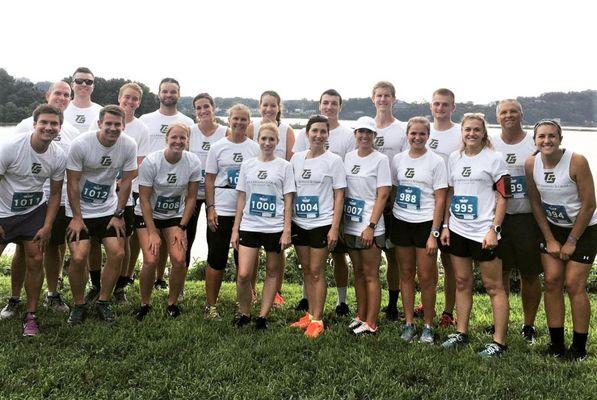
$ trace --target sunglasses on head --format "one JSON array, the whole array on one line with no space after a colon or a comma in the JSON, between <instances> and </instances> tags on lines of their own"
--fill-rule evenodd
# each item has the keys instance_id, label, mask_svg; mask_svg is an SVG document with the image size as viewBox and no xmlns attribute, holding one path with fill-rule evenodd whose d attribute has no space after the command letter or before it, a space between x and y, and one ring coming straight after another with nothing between
<instances>
[{"instance_id":1,"label":"sunglasses on head","mask_svg":"<svg viewBox=\"0 0 597 400\"><path fill-rule=\"evenodd\" d=\"M364 128L358 128L360 129L356 129L357 134L358 133L362 133L373 134L374 132L368 129Z\"/></svg>"},{"instance_id":2,"label":"sunglasses on head","mask_svg":"<svg viewBox=\"0 0 597 400\"><path fill-rule=\"evenodd\" d=\"M94 80L92 79L88 79L76 78L78 79L74 79L74 82L79 85L86 84L84 85L90 86L94 84Z\"/></svg>"}]
</instances>

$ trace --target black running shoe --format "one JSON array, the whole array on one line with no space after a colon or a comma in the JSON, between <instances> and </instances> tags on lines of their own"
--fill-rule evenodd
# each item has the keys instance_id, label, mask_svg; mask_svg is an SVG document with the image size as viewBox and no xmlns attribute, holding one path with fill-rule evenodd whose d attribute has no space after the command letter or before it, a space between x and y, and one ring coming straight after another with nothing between
<instances>
[{"instance_id":1,"label":"black running shoe","mask_svg":"<svg viewBox=\"0 0 597 400\"><path fill-rule=\"evenodd\" d=\"M395 307L386 307L385 312L386 319L390 321L396 321L400 319L400 314L399 310Z\"/></svg>"},{"instance_id":2,"label":"black running shoe","mask_svg":"<svg viewBox=\"0 0 597 400\"><path fill-rule=\"evenodd\" d=\"M250 323L251 321L251 317L247 315L239 314L237 314L234 319L233 322L234 325L238 328L240 328Z\"/></svg>"},{"instance_id":3,"label":"black running shoe","mask_svg":"<svg viewBox=\"0 0 597 400\"><path fill-rule=\"evenodd\" d=\"M110 323L114 321L115 320L115 316L110 306L110 302L98 300L96 303L96 309L100 318L101 319L106 322Z\"/></svg>"},{"instance_id":4,"label":"black running shoe","mask_svg":"<svg viewBox=\"0 0 597 400\"><path fill-rule=\"evenodd\" d=\"M257 317L255 321L255 329L259 330L263 330L267 329L267 321L266 317Z\"/></svg>"},{"instance_id":5,"label":"black running shoe","mask_svg":"<svg viewBox=\"0 0 597 400\"><path fill-rule=\"evenodd\" d=\"M585 361L588 357L586 350L582 350L578 349L573 345L569 348L567 355L567 357L570 361L575 362L580 362Z\"/></svg>"},{"instance_id":6,"label":"black running shoe","mask_svg":"<svg viewBox=\"0 0 597 400\"><path fill-rule=\"evenodd\" d=\"M154 288L157 290L166 290L168 289L168 285L166 281L163 279L156 279L156 280L154 283Z\"/></svg>"},{"instance_id":7,"label":"black running shoe","mask_svg":"<svg viewBox=\"0 0 597 400\"><path fill-rule=\"evenodd\" d=\"M77 325L82 323L85 317L86 310L87 308L87 304L77 305L76 303L73 308L72 307L68 320L67 318L67 323L72 326Z\"/></svg>"},{"instance_id":8,"label":"black running shoe","mask_svg":"<svg viewBox=\"0 0 597 400\"><path fill-rule=\"evenodd\" d=\"M135 311L133 315L138 321L142 321L145 317L151 310L151 306L148 304L144 304L146 305L143 305Z\"/></svg>"},{"instance_id":9,"label":"black running shoe","mask_svg":"<svg viewBox=\"0 0 597 400\"><path fill-rule=\"evenodd\" d=\"M523 326L521 330L521 335L524 339L529 345L534 345L536 341L537 333L537 332L534 326L524 325Z\"/></svg>"},{"instance_id":10,"label":"black running shoe","mask_svg":"<svg viewBox=\"0 0 597 400\"><path fill-rule=\"evenodd\" d=\"M553 357L554 358L561 359L565 357L566 355L566 350L564 346L562 345L557 345L553 343L550 343L546 351L547 356Z\"/></svg>"},{"instance_id":11,"label":"black running shoe","mask_svg":"<svg viewBox=\"0 0 597 400\"><path fill-rule=\"evenodd\" d=\"M176 318L180 316L181 314L181 310L177 304L167 305L166 311L167 315L172 318Z\"/></svg>"},{"instance_id":12,"label":"black running shoe","mask_svg":"<svg viewBox=\"0 0 597 400\"><path fill-rule=\"evenodd\" d=\"M295 311L300 312L304 312L308 311L309 307L309 304L307 299L306 298L302 298L296 306L295 309Z\"/></svg>"},{"instance_id":13,"label":"black running shoe","mask_svg":"<svg viewBox=\"0 0 597 400\"><path fill-rule=\"evenodd\" d=\"M343 302L336 306L335 311L336 315L341 317L344 316L348 316L350 312L350 310L347 304Z\"/></svg>"}]
</instances>

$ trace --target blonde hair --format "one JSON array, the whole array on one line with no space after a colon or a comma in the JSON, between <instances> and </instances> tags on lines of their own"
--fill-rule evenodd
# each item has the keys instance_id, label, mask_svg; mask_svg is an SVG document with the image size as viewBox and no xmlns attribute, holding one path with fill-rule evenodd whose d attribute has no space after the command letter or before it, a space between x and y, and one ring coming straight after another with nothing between
<instances>
[{"instance_id":1,"label":"blonde hair","mask_svg":"<svg viewBox=\"0 0 597 400\"><path fill-rule=\"evenodd\" d=\"M420 123L424 125L427 131L427 135L429 136L430 132L430 124L429 120L425 117L420 116L416 116L409 119L407 124L406 133L407 134L409 133L412 126L413 125L417 123Z\"/></svg>"},{"instance_id":2,"label":"blonde hair","mask_svg":"<svg viewBox=\"0 0 597 400\"><path fill-rule=\"evenodd\" d=\"M378 89L389 89L392 95L392 97L396 98L396 91L394 86L391 82L387 81L378 81L374 86L372 90L372 96L375 96L375 91Z\"/></svg>"},{"instance_id":3,"label":"blonde hair","mask_svg":"<svg viewBox=\"0 0 597 400\"><path fill-rule=\"evenodd\" d=\"M131 89L135 91L139 94L139 98L141 99L143 95L143 91L139 84L138 84L134 82L130 82L128 83L124 83L119 90L118 97L122 96L123 92L127 89Z\"/></svg>"},{"instance_id":4,"label":"blonde hair","mask_svg":"<svg viewBox=\"0 0 597 400\"><path fill-rule=\"evenodd\" d=\"M166 132L166 137L167 139L171 131L175 128L179 128L185 132L188 139L190 136L190 128L186 125L182 123L178 122L180 123L175 123L168 126L168 128Z\"/></svg>"},{"instance_id":5,"label":"blonde hair","mask_svg":"<svg viewBox=\"0 0 597 400\"><path fill-rule=\"evenodd\" d=\"M277 140L279 141L279 133L278 128L276 124L272 122L268 122L261 125L259 129L257 138L258 140L262 132L263 131L270 131L275 134Z\"/></svg>"},{"instance_id":6,"label":"blonde hair","mask_svg":"<svg viewBox=\"0 0 597 400\"><path fill-rule=\"evenodd\" d=\"M249 108L245 105L240 103L237 103L229 108L228 111L228 117L231 117L232 113L236 111L243 111L247 113L250 121L251 116L251 112Z\"/></svg>"},{"instance_id":7,"label":"blonde hair","mask_svg":"<svg viewBox=\"0 0 597 400\"><path fill-rule=\"evenodd\" d=\"M465 113L461 121L461 132L464 127L464 123L469 120L476 120L481 122L483 130L484 136L481 141L483 148L487 147L493 150L493 146L488 135L487 124L484 113ZM466 146L464 142L464 137L462 140L462 145L461 152L464 151Z\"/></svg>"}]
</instances>

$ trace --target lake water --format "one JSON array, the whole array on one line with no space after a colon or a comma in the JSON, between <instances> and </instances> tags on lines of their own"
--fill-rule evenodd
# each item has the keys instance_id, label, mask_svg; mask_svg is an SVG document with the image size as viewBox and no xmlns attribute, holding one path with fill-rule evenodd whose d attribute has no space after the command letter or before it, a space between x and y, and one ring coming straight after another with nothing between
<instances>
[{"instance_id":1,"label":"lake water","mask_svg":"<svg viewBox=\"0 0 597 400\"><path fill-rule=\"evenodd\" d=\"M594 178L597 178L597 128L581 128L571 127L570 129L564 128L563 133L564 138L563 143L566 148L584 155L588 159ZM203 208L199 220L197 239L191 251L192 259L206 260L207 256L207 246L205 238L205 233L207 226ZM4 137L12 132L12 126L0 126L0 143ZM285 120L289 123L296 124L296 123L305 124L305 119ZM489 130L490 134L499 132L499 128L490 126ZM347 126L351 126L354 121L340 121ZM14 251L14 246L10 244L6 251ZM531 132L532 128L526 130Z\"/></svg>"}]
</instances>

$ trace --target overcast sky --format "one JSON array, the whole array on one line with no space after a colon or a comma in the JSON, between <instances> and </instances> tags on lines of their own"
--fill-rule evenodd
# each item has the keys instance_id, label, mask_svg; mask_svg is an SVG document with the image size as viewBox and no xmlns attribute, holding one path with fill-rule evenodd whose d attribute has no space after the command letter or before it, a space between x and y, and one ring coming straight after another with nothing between
<instances>
[{"instance_id":1,"label":"overcast sky","mask_svg":"<svg viewBox=\"0 0 597 400\"><path fill-rule=\"evenodd\" d=\"M203 1L46 1L21 1L3 1L0 28L0 66L16 77L26 77L34 81L54 81L71 74L77 66L88 66L98 76L106 78L127 78L143 82L155 91L161 77L172 76L180 80L182 95L192 96L203 91L222 97L240 96L257 98L264 89L275 89L286 99L315 98L326 88L335 87L345 98L369 96L372 85L379 80L389 80L396 85L398 98L409 102L427 100L434 89L444 87L454 89L458 100L485 103L501 98L538 95L550 91L577 91L597 88L596 41L597 6L586 0L527 2L523 0L453 1L344 0L254 1L209 0Z\"/></svg>"}]
</instances>

